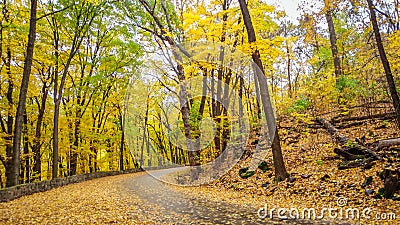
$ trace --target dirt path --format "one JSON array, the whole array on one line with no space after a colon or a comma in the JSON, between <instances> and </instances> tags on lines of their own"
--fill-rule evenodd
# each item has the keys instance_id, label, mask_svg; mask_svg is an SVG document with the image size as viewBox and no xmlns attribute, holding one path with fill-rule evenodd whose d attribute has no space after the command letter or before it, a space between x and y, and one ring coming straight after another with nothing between
<instances>
[{"instance_id":1,"label":"dirt path","mask_svg":"<svg viewBox=\"0 0 400 225\"><path fill-rule=\"evenodd\" d=\"M149 175L145 175L134 178L136 179L127 179L124 183L126 190L130 193L139 197L150 205L157 205L162 210L158 216L169 218L176 214L181 215L175 219L174 223L213 224L254 224L263 222L257 218L257 209L253 208L245 208L228 204L223 202L214 202L196 197L185 195L174 190L174 186L166 184ZM174 170L174 169L151 173L156 177L160 177ZM182 217L186 221L181 221Z\"/></svg>"},{"instance_id":2,"label":"dirt path","mask_svg":"<svg viewBox=\"0 0 400 225\"><path fill-rule=\"evenodd\" d=\"M173 185L163 183L155 178L175 171L177 169L170 169L153 172L154 177L146 173L140 173L107 177L62 187L45 192L23 197L7 203L0 203L0 224L310 224L310 221L268 221L259 219L257 215L257 208L252 206L248 207L224 202L216 202L194 195L185 194L176 190Z\"/></svg>"}]
</instances>

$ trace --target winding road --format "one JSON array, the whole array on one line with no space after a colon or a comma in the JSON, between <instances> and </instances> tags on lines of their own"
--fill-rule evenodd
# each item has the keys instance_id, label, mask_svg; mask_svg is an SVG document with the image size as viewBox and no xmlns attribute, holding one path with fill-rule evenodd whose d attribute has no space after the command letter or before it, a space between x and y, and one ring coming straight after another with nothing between
<instances>
[{"instance_id":1,"label":"winding road","mask_svg":"<svg viewBox=\"0 0 400 225\"><path fill-rule=\"evenodd\" d=\"M123 184L129 193L137 196L149 204L158 206L162 209L159 215L160 218L164 218L163 222L178 224L310 224L310 221L292 220L283 220L279 221L260 219L257 214L258 208L254 207L245 207L241 205L235 205L224 202L219 202L211 201L207 199L198 197L185 195L175 190L173 185L160 181L162 176L181 170L181 168L175 168L156 171L151 171L150 174L145 174L141 176L125 180ZM319 224L329 224L329 223L319 221Z\"/></svg>"},{"instance_id":2,"label":"winding road","mask_svg":"<svg viewBox=\"0 0 400 225\"><path fill-rule=\"evenodd\" d=\"M48 191L25 196L9 202L0 203L0 224L133 224L264 224L338 224L320 221L284 220L276 220L260 219L257 214L258 206L247 206L220 201L215 199L211 200L199 194L193 194L159 180L162 176L182 170L182 167L162 170L121 175L96 179L57 188Z\"/></svg>"}]
</instances>

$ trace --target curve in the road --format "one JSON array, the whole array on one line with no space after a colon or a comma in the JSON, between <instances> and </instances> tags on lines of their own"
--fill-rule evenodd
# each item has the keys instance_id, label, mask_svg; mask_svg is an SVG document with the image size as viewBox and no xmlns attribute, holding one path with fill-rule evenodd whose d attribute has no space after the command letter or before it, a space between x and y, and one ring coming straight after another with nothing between
<instances>
[{"instance_id":1,"label":"curve in the road","mask_svg":"<svg viewBox=\"0 0 400 225\"><path fill-rule=\"evenodd\" d=\"M168 184L158 179L164 176L180 169L174 169L170 169L155 171L151 171L150 174L145 174L141 176L126 180L123 184L125 188L129 193L135 195L150 205L154 205L163 209L159 214L160 218L165 217L169 223L180 224L310 224L310 221L290 220L276 221L260 219L257 214L257 207L246 207L239 205L235 205L224 202L217 202L197 197L185 195L174 189L174 185ZM329 224L329 223L318 221L318 224ZM181 215L182 217L177 216L175 215Z\"/></svg>"}]
</instances>

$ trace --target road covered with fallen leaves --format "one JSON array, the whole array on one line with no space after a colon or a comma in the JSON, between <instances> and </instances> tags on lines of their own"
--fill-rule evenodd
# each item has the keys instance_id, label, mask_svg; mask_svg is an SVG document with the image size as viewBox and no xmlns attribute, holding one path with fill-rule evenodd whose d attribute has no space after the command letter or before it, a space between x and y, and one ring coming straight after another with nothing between
<instances>
[{"instance_id":1,"label":"road covered with fallen leaves","mask_svg":"<svg viewBox=\"0 0 400 225\"><path fill-rule=\"evenodd\" d=\"M262 220L257 215L258 206L252 205L235 204L231 202L211 200L207 197L196 194L192 195L179 190L176 186L161 182L156 178L175 171L176 168L154 172L150 175L144 172L140 173L101 178L58 188L45 192L22 197L13 201L5 203L0 203L0 224L263 224L309 224L311 221L291 220ZM319 224L327 224L320 221Z\"/></svg>"}]
</instances>

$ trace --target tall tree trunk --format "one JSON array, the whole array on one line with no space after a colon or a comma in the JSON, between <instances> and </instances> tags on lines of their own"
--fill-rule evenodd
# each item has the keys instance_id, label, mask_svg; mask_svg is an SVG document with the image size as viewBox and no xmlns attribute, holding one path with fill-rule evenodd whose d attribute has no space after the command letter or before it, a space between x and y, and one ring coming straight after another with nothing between
<instances>
[{"instance_id":1,"label":"tall tree trunk","mask_svg":"<svg viewBox=\"0 0 400 225\"><path fill-rule=\"evenodd\" d=\"M124 170L124 156L125 140L125 133L123 129L123 127L121 124L121 129L122 135L121 133L120 148L120 153L119 164L120 170Z\"/></svg>"},{"instance_id":2,"label":"tall tree trunk","mask_svg":"<svg viewBox=\"0 0 400 225\"><path fill-rule=\"evenodd\" d=\"M120 170L124 170L124 157L125 139L124 121L125 112L125 108L122 110L120 105L117 106L119 113L119 120L121 132L120 147L120 153L119 164ZM129 164L126 165L129 166Z\"/></svg>"},{"instance_id":3,"label":"tall tree trunk","mask_svg":"<svg viewBox=\"0 0 400 225\"><path fill-rule=\"evenodd\" d=\"M94 172L93 165L93 158L94 158L93 154L94 150L93 145L94 144L93 140L90 140L90 149L89 147L90 151L90 152L88 156L89 172L89 173L93 173Z\"/></svg>"},{"instance_id":4,"label":"tall tree trunk","mask_svg":"<svg viewBox=\"0 0 400 225\"><path fill-rule=\"evenodd\" d=\"M28 122L28 118L25 110L23 121L24 126L23 127L23 150L25 158L25 164L24 173L25 171L24 178L24 183L30 183L30 164L29 147L29 143L28 126L27 128Z\"/></svg>"},{"instance_id":5,"label":"tall tree trunk","mask_svg":"<svg viewBox=\"0 0 400 225\"><path fill-rule=\"evenodd\" d=\"M286 46L287 54L287 71L288 87L288 92L289 98L292 98L292 88L291 71L291 64L290 49L289 44L288 42Z\"/></svg>"},{"instance_id":6,"label":"tall tree trunk","mask_svg":"<svg viewBox=\"0 0 400 225\"><path fill-rule=\"evenodd\" d=\"M189 102L187 98L188 94L187 93L186 80L184 72L184 68L182 64L183 61L181 55L174 51L173 50L173 54L176 60L177 64L177 75L179 82L180 86L179 91L179 98L182 117L183 122L184 126L184 134L185 134L188 153L189 162L190 166L198 166L198 161L196 157L198 153L194 147L191 131L190 119L190 115ZM198 171L191 170L191 180L198 180ZM176 46L175 42L169 37L167 37L168 43L172 46Z\"/></svg>"},{"instance_id":7,"label":"tall tree trunk","mask_svg":"<svg viewBox=\"0 0 400 225\"><path fill-rule=\"evenodd\" d=\"M222 152L225 151L226 147L227 147L230 134L230 131L227 118L228 116L228 111L230 103L229 92L229 86L231 79L232 75L232 71L228 68L227 69L225 78L224 89L224 93L223 98L224 104L222 108L223 118L221 122L222 132Z\"/></svg>"},{"instance_id":8,"label":"tall tree trunk","mask_svg":"<svg viewBox=\"0 0 400 225\"><path fill-rule=\"evenodd\" d=\"M80 135L81 111L79 107L79 105L77 109L76 108L74 127L74 141L73 146L70 163L71 165L70 175L76 175L77 171L77 167L78 155L80 140ZM78 97L78 105L80 104L79 99Z\"/></svg>"},{"instance_id":9,"label":"tall tree trunk","mask_svg":"<svg viewBox=\"0 0 400 225\"><path fill-rule=\"evenodd\" d=\"M243 141L242 136L243 135L245 131L244 129L245 125L243 121L244 117L244 113L243 100L244 79L243 76L240 75L239 78L239 91L238 95L239 99L238 103L239 105L239 116L238 121L239 119L240 133L241 133L240 138L240 143L244 142Z\"/></svg>"},{"instance_id":10,"label":"tall tree trunk","mask_svg":"<svg viewBox=\"0 0 400 225\"><path fill-rule=\"evenodd\" d=\"M342 71L339 54L338 51L337 43L337 39L334 25L332 17L332 12L330 4L328 0L324 0L326 11L325 15L328 25L330 41L331 45L331 49L334 63L335 72L335 76L338 77L342 75Z\"/></svg>"},{"instance_id":11,"label":"tall tree trunk","mask_svg":"<svg viewBox=\"0 0 400 225\"><path fill-rule=\"evenodd\" d=\"M200 129L200 124L199 124L202 119L204 115L204 111L207 98L207 70L205 69L203 69L203 73L202 84L202 95L199 108L198 118L196 118L196 123L199 129ZM199 134L199 135L195 137L195 144L194 148L196 149L195 155L196 153L196 158L200 159L201 143L201 134Z\"/></svg>"},{"instance_id":12,"label":"tall tree trunk","mask_svg":"<svg viewBox=\"0 0 400 225\"><path fill-rule=\"evenodd\" d=\"M261 118L261 114L260 101L261 103L260 93L259 82L257 76L256 72L255 74L254 72L254 77L255 89L256 99L257 101L255 103L255 108L257 109L255 109L257 116L257 117L260 121L262 117ZM253 69L256 70L256 68ZM251 111L253 111L252 109Z\"/></svg>"},{"instance_id":13,"label":"tall tree trunk","mask_svg":"<svg viewBox=\"0 0 400 225\"><path fill-rule=\"evenodd\" d=\"M53 40L54 48L54 52L56 61L54 73L54 90L53 95L54 105L53 126L53 146L52 165L53 163L52 172L52 177L53 179L58 177L58 133L59 105L61 100L58 100L58 85L59 73L58 75L59 67L59 37L58 28L56 25L56 21L54 17L52 19L54 26L53 34L54 42Z\"/></svg>"},{"instance_id":14,"label":"tall tree trunk","mask_svg":"<svg viewBox=\"0 0 400 225\"><path fill-rule=\"evenodd\" d=\"M390 64L387 58L385 50L383 45L382 40L380 33L375 11L375 7L372 1L373 0L367 0L369 8L370 13L371 21L373 28L378 49L387 80L393 103L395 110L397 121L398 128L400 129L400 100L397 91L394 79L391 71Z\"/></svg>"},{"instance_id":15,"label":"tall tree trunk","mask_svg":"<svg viewBox=\"0 0 400 225\"><path fill-rule=\"evenodd\" d=\"M184 133L186 138L186 142L188 151L188 155L189 161L190 166L196 166L198 165L198 161L196 158L197 152L194 148L194 144L192 138L190 121L189 116L190 115L189 108L189 101L187 101L187 91L185 82L185 78L183 65L181 65L182 60L179 54L175 54L175 56L177 60L178 66L177 64L178 77L180 84L179 98L181 110L182 118L184 125ZM191 180L197 180L198 178L198 171L192 169L191 172Z\"/></svg>"},{"instance_id":16,"label":"tall tree trunk","mask_svg":"<svg viewBox=\"0 0 400 225\"><path fill-rule=\"evenodd\" d=\"M6 62L5 64L7 72L8 80L8 86L7 93L6 97L8 102L7 123L7 134L5 138L6 148L6 158L5 162L6 176L6 187L10 187L13 186L12 180L13 176L12 171L13 164L12 160L12 156L13 148L12 144L14 117L12 110L14 102L13 99L14 84L11 75L11 50L8 46L7 51L7 57L5 61Z\"/></svg>"},{"instance_id":17,"label":"tall tree trunk","mask_svg":"<svg viewBox=\"0 0 400 225\"><path fill-rule=\"evenodd\" d=\"M59 122L58 124L59 118L60 102L61 100L56 98L57 94L57 91L54 92L55 100L54 110L53 125L53 148L52 167L52 178L54 179L58 177L58 157L59 153L58 148L58 138ZM58 79L55 79L54 89L57 90L57 83L59 82L55 81ZM58 76L55 77L58 78ZM57 71L56 74L58 73Z\"/></svg>"},{"instance_id":18,"label":"tall tree trunk","mask_svg":"<svg viewBox=\"0 0 400 225\"><path fill-rule=\"evenodd\" d=\"M151 167L152 165L152 158L150 150L150 136L148 133L147 137L146 144L147 153L149 158L148 159L148 167Z\"/></svg>"},{"instance_id":19,"label":"tall tree trunk","mask_svg":"<svg viewBox=\"0 0 400 225\"><path fill-rule=\"evenodd\" d=\"M221 116L221 103L219 100L221 99L222 85L223 72L223 68L221 68L217 70L217 83L216 94L215 98L218 100L214 100L213 108L213 117L215 121L216 125L216 131L214 139L214 142L217 153L219 154L222 152L221 141L221 125L222 121ZM220 50L220 57L219 59L221 63L222 65L224 56L223 50ZM220 38L223 40L224 38L225 37Z\"/></svg>"},{"instance_id":20,"label":"tall tree trunk","mask_svg":"<svg viewBox=\"0 0 400 225\"><path fill-rule=\"evenodd\" d=\"M18 180L20 164L20 151L21 139L23 120L23 116L25 111L27 94L33 58L33 53L36 36L36 18L37 4L37 0L31 0L30 21L30 27L28 37L28 43L27 47L25 60L23 73L21 86L20 90L18 106L16 114L16 118L14 131L13 148L12 160L13 164L12 170L11 174L12 174L10 185L18 185Z\"/></svg>"},{"instance_id":21,"label":"tall tree trunk","mask_svg":"<svg viewBox=\"0 0 400 225\"><path fill-rule=\"evenodd\" d=\"M141 150L140 159L139 164L140 162L140 167L143 167L144 165L144 153L145 143L147 140L147 123L148 119L149 103L149 96L147 96L146 105L146 112L144 121L143 130L143 136Z\"/></svg>"},{"instance_id":22,"label":"tall tree trunk","mask_svg":"<svg viewBox=\"0 0 400 225\"><path fill-rule=\"evenodd\" d=\"M171 137L171 135L167 135L167 140L170 153L171 161L173 163L177 164L181 164L181 162L177 159L179 158L178 155L179 151L177 147L176 146L172 144ZM168 130L168 133L171 132L170 125L167 112L166 111L163 107L160 107L163 113L165 120L165 125ZM160 116L160 121L162 117L163 116Z\"/></svg>"},{"instance_id":23,"label":"tall tree trunk","mask_svg":"<svg viewBox=\"0 0 400 225\"><path fill-rule=\"evenodd\" d=\"M41 146L41 131L45 110L47 97L48 95L48 88L47 84L44 84L42 91L43 95L41 100L41 104L37 102L39 110L39 114L37 120L35 134L34 144L33 148L34 160L34 166L33 170L36 178L37 176L39 181L41 180L41 150L40 152Z\"/></svg>"},{"instance_id":24,"label":"tall tree trunk","mask_svg":"<svg viewBox=\"0 0 400 225\"><path fill-rule=\"evenodd\" d=\"M287 178L288 176L283 159L281 147L279 138L278 129L277 129L273 111L266 79L259 51L257 49L252 53L252 58L255 63L259 68L254 71L257 75L258 81L259 81L260 93L264 111L269 127L273 127L276 129L269 129L269 137L273 139L272 144L272 148L273 158L275 170L275 181L281 181ZM250 44L256 42L256 37L253 25L251 19L249 11L245 0L238 0L239 2L242 14L248 35L248 40Z\"/></svg>"},{"instance_id":25,"label":"tall tree trunk","mask_svg":"<svg viewBox=\"0 0 400 225\"><path fill-rule=\"evenodd\" d=\"M58 177L59 151L58 139L59 135L58 136L59 130L59 123L60 107L64 89L65 84L69 68L73 58L77 51L77 41L75 36L72 46L68 59L63 70L62 76L61 78L60 85L58 85L58 70L55 71L54 88L54 114L53 121L54 125L53 136L53 159L52 178L54 179ZM58 40L56 44L55 42L56 57L58 60ZM54 32L57 33L57 39L58 37L58 32L56 31Z\"/></svg>"}]
</instances>

